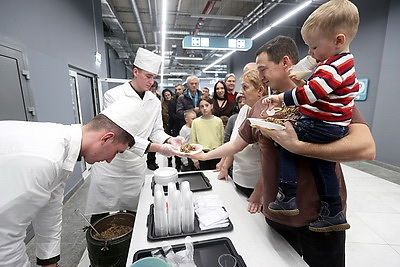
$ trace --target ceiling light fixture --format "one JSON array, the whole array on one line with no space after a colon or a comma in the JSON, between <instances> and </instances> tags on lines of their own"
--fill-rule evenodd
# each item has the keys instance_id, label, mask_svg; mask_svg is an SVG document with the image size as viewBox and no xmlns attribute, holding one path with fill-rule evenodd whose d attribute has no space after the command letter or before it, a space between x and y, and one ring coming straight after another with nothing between
<instances>
[{"instance_id":1,"label":"ceiling light fixture","mask_svg":"<svg viewBox=\"0 0 400 267\"><path fill-rule=\"evenodd\" d=\"M204 73L220 73L225 74L228 72L226 71L221 71L223 70L218 71L220 70L211 71L207 70L205 71L203 70Z\"/></svg>"},{"instance_id":2,"label":"ceiling light fixture","mask_svg":"<svg viewBox=\"0 0 400 267\"><path fill-rule=\"evenodd\" d=\"M176 56L175 59L180 60L191 60L200 61L204 59L201 57L180 57Z\"/></svg>"},{"instance_id":3,"label":"ceiling light fixture","mask_svg":"<svg viewBox=\"0 0 400 267\"><path fill-rule=\"evenodd\" d=\"M280 24L284 21L293 16L299 12L312 3L312 0L308 0L303 3L293 10L287 13L279 19L273 23L271 24L263 30L252 37L251 36L251 40L255 40L256 39L270 30L274 27L278 26ZM234 53L236 52L236 50L232 50L232 51L226 54L217 60L212 63L201 71L205 73L216 64L220 62L230 56Z\"/></svg>"},{"instance_id":4,"label":"ceiling light fixture","mask_svg":"<svg viewBox=\"0 0 400 267\"><path fill-rule=\"evenodd\" d=\"M177 76L190 75L186 72L170 72L170 75L175 75Z\"/></svg>"},{"instance_id":5,"label":"ceiling light fixture","mask_svg":"<svg viewBox=\"0 0 400 267\"><path fill-rule=\"evenodd\" d=\"M161 38L161 55L162 59L160 77L161 79L160 84L162 87L163 83L164 73L165 57L165 53L166 43L165 45L166 39L166 29L167 9L167 0L162 0L162 19Z\"/></svg>"},{"instance_id":6,"label":"ceiling light fixture","mask_svg":"<svg viewBox=\"0 0 400 267\"><path fill-rule=\"evenodd\" d=\"M244 18L240 16L231 16L221 15L203 14L191 14L190 17L195 18L213 19L226 20L233 20L240 21Z\"/></svg>"}]
</instances>

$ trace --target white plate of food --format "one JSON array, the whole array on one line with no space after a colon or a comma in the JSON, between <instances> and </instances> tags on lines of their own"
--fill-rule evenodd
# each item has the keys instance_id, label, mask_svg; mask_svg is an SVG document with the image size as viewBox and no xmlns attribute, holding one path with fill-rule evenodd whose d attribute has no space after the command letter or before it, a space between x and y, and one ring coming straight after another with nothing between
<instances>
[{"instance_id":1,"label":"white plate of food","mask_svg":"<svg viewBox=\"0 0 400 267\"><path fill-rule=\"evenodd\" d=\"M275 123L267 121L264 119L252 118L248 118L248 121L249 119L251 125L256 125L264 128L278 130L282 130L286 127L280 124Z\"/></svg>"},{"instance_id":2,"label":"white plate of food","mask_svg":"<svg viewBox=\"0 0 400 267\"><path fill-rule=\"evenodd\" d=\"M185 144L181 146L180 149L181 154L186 155L193 155L198 153L202 151L203 149L202 145L198 144Z\"/></svg>"}]
</instances>

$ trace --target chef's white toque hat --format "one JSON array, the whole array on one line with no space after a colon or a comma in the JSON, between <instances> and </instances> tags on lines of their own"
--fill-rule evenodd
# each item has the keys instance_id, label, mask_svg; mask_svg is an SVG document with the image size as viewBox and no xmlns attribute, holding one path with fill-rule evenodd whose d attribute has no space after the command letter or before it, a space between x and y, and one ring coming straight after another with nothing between
<instances>
[{"instance_id":1,"label":"chef's white toque hat","mask_svg":"<svg viewBox=\"0 0 400 267\"><path fill-rule=\"evenodd\" d=\"M104 115L112 121L130 134L135 137L142 128L145 123L145 119L149 116L146 115L141 103L133 99L126 97L122 97L113 103L100 113Z\"/></svg>"},{"instance_id":2,"label":"chef's white toque hat","mask_svg":"<svg viewBox=\"0 0 400 267\"><path fill-rule=\"evenodd\" d=\"M140 47L137 51L134 63L134 67L135 66L143 70L150 72L154 74L158 74L162 59L162 57L161 56Z\"/></svg>"}]
</instances>

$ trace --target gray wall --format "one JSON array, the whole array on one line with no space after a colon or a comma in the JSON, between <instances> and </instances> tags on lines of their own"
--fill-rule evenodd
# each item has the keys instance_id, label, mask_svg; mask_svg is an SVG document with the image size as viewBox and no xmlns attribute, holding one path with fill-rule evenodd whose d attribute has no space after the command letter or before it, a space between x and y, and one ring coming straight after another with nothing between
<instances>
[{"instance_id":1,"label":"gray wall","mask_svg":"<svg viewBox=\"0 0 400 267\"><path fill-rule=\"evenodd\" d=\"M23 0L1 0L0 5L0 40L5 41L9 45L23 50L27 60L31 78L28 82L31 90L37 113L37 121L46 121L68 124L75 123L69 77L69 65L102 77L106 77L105 53L100 1L94 0L96 23L98 50L103 56L103 63L99 66L95 64L95 58L94 54L96 50L95 33L93 14L92 0L33 0L29 1ZM67 181L66 194L70 191L78 181L82 180L80 163L78 163L71 178Z\"/></svg>"},{"instance_id":2,"label":"gray wall","mask_svg":"<svg viewBox=\"0 0 400 267\"><path fill-rule=\"evenodd\" d=\"M400 149L400 143L396 137L400 136L400 129L396 115L400 113L400 106L397 102L400 97L400 91L398 87L397 71L400 60L400 1L384 0L380 1L370 0L352 0L359 7L360 17L360 24L358 34L351 44L350 50L355 55L357 78L369 78L368 95L366 101L357 101L356 103L370 127L376 142L377 148L376 160L381 162L400 167L400 158L397 153ZM299 46L300 56L306 56L307 48L301 38L300 29L294 27L297 21L302 24L308 15L312 12L314 8L309 8L295 18L285 22L284 26L272 30L255 41L251 50L247 52L237 52L230 58L229 65L232 71L240 77L244 64L255 60L255 51L263 44L279 34L293 37ZM268 18L268 23L272 23L275 19L272 14ZM266 27L259 24L258 29Z\"/></svg>"},{"instance_id":3,"label":"gray wall","mask_svg":"<svg viewBox=\"0 0 400 267\"><path fill-rule=\"evenodd\" d=\"M400 158L399 154L400 148L400 143L399 139L400 133L398 113L400 115L400 106L399 102L400 98L399 81L398 74L399 76L400 49L400 2L392 0L390 4L386 34L384 37L383 54L381 62L381 69L377 71L379 75L379 81L376 93L376 100L374 108L373 125L372 130L377 146L377 160L391 165L400 166ZM376 38L374 36L369 43L376 42ZM375 62L369 62L371 66Z\"/></svg>"},{"instance_id":4,"label":"gray wall","mask_svg":"<svg viewBox=\"0 0 400 267\"><path fill-rule=\"evenodd\" d=\"M71 65L102 77L106 77L106 67L105 62L100 66L96 66L94 54L96 50L92 6L92 0L34 0L30 1L22 0L1 0L0 5L0 35L14 42L22 45L25 49L25 54L27 58L31 75L30 85L36 105L38 121L46 121L66 123L73 123L74 121L69 81L68 66ZM104 57L105 53L104 47L100 0L95 0L95 6L97 34L99 51Z\"/></svg>"},{"instance_id":5,"label":"gray wall","mask_svg":"<svg viewBox=\"0 0 400 267\"><path fill-rule=\"evenodd\" d=\"M108 72L107 73L107 77L123 79L131 79L132 77L132 73L131 69L128 69L123 62L124 61L118 60L118 56L114 49L108 45L106 45L107 53L107 59L106 57L107 63L107 68Z\"/></svg>"}]
</instances>

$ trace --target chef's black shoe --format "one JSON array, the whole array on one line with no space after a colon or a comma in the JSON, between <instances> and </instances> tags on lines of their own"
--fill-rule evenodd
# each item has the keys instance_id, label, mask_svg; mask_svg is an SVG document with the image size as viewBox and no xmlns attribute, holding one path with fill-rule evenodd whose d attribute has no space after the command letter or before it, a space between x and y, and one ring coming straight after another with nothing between
<instances>
[{"instance_id":1,"label":"chef's black shoe","mask_svg":"<svg viewBox=\"0 0 400 267\"><path fill-rule=\"evenodd\" d=\"M149 163L148 165L147 163L147 168L154 171L155 170L159 168L158 164L156 163Z\"/></svg>"}]
</instances>

